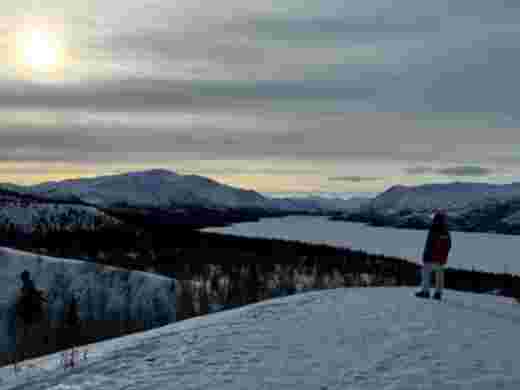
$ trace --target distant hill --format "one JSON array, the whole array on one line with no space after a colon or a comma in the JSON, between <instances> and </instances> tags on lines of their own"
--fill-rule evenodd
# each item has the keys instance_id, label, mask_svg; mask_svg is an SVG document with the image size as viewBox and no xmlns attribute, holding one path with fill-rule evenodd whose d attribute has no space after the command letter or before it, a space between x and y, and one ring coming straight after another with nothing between
<instances>
[{"instance_id":1,"label":"distant hill","mask_svg":"<svg viewBox=\"0 0 520 390\"><path fill-rule=\"evenodd\" d=\"M371 199L367 198L354 197L349 199L333 198L327 198L315 196L308 196L310 197L287 198L273 199L273 205L281 210L308 212L320 214L326 214L357 210L362 206L368 203Z\"/></svg>"},{"instance_id":2,"label":"distant hill","mask_svg":"<svg viewBox=\"0 0 520 390\"><path fill-rule=\"evenodd\" d=\"M457 183L433 184L417 186L395 186L380 194L357 210L344 213L335 219L363 222L375 225L426 229L430 226L433 212L438 208L447 211L449 222L453 229L467 231L494 232L515 234L520 233L520 182L506 185L499 185L480 183Z\"/></svg>"}]
</instances>

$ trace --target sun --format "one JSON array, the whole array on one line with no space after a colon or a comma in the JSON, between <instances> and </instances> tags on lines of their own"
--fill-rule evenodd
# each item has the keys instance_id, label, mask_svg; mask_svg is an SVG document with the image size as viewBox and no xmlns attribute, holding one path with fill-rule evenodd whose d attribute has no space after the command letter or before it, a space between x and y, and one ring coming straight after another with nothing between
<instances>
[{"instance_id":1,"label":"sun","mask_svg":"<svg viewBox=\"0 0 520 390\"><path fill-rule=\"evenodd\" d=\"M65 64L66 51L63 42L56 35L49 31L36 29L19 32L16 36L16 66L19 72L30 77L55 75L61 71Z\"/></svg>"},{"instance_id":2,"label":"sun","mask_svg":"<svg viewBox=\"0 0 520 390\"><path fill-rule=\"evenodd\" d=\"M36 69L47 70L54 68L59 64L61 55L61 49L59 46L59 42L54 41L51 37L39 31L33 31L24 46L22 55L24 61L27 65Z\"/></svg>"}]
</instances>

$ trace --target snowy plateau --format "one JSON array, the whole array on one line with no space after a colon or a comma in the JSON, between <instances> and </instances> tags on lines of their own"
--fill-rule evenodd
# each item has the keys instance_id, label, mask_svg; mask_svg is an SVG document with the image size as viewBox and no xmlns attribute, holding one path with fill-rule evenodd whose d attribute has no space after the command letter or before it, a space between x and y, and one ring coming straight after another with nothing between
<instances>
[{"instance_id":1,"label":"snowy plateau","mask_svg":"<svg viewBox=\"0 0 520 390\"><path fill-rule=\"evenodd\" d=\"M0 368L0 390L28 389L54 390L121 389L272 389L325 390L364 389L368 390L413 389L465 389L480 390L520 388L520 357L514 343L520 322L520 307L498 297L446 291L444 302L416 299L411 288L343 288L309 292L262 302L232 310L186 320L148 331L87 346L90 358L69 370L61 369L59 353L24 362L21 372L15 377L12 367Z\"/></svg>"}]
</instances>

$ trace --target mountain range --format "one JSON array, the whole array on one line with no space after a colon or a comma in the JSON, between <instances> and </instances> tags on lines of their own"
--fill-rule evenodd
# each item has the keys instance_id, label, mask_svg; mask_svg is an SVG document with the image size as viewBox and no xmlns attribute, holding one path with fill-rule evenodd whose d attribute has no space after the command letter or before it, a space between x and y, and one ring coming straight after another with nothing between
<instances>
[{"instance_id":1,"label":"mountain range","mask_svg":"<svg viewBox=\"0 0 520 390\"><path fill-rule=\"evenodd\" d=\"M219 183L206 177L195 175L183 175L163 169L156 169L140 172L131 172L123 174L49 182L31 186L21 186L9 183L0 184L0 195L4 193L4 199L0 198L2 209L0 220L5 223L12 223L25 229L36 221L44 220L52 224L55 219L64 220L63 214L73 209L79 214L92 213L99 217L104 217L106 213L119 218L130 218L134 221L187 226L209 226L256 219L262 217L292 214L322 214L327 215L359 208L368 198L336 199L312 196L301 198L271 198L254 191L242 189ZM21 212L20 203L24 204L25 210ZM52 212L42 211L42 208L54 210ZM64 211L63 203L68 204Z\"/></svg>"},{"instance_id":2,"label":"mountain range","mask_svg":"<svg viewBox=\"0 0 520 390\"><path fill-rule=\"evenodd\" d=\"M95 214L103 219L103 213L117 217L137 216L142 221L188 226L220 226L235 222L249 221L264 217L298 214L329 215L332 219L366 223L378 226L427 229L431 223L432 214L437 208L446 210L451 227L456 230L507 233L513 234L520 233L520 183L501 185L478 183L466 183L432 184L416 186L396 185L372 198L354 197L347 199L313 196L276 198L263 195L255 191L238 188L198 175L183 175L163 169L43 183L32 186L20 186L13 184L0 184L0 194L9 194L8 201L0 199L3 209L0 218L8 222L13 220L15 215L28 214L27 209L22 213L19 204L12 198L18 196L33 199L39 210L46 203L66 203L67 207L53 207L54 213L62 214L68 212L70 208L81 208L75 211L81 214Z\"/></svg>"},{"instance_id":3,"label":"mountain range","mask_svg":"<svg viewBox=\"0 0 520 390\"><path fill-rule=\"evenodd\" d=\"M158 207L163 208L183 206L200 206L209 208L246 209L258 209L283 211L326 212L351 209L359 206L363 199L356 198L352 200L323 198L319 197L295 198L287 198L277 199L264 196L255 191L242 189L220 183L211 179L197 175L181 175L171 171L159 169L140 172L132 172L123 174L44 183L29 188L30 192L55 199L78 199L89 204L106 207L123 204L139 207Z\"/></svg>"}]
</instances>

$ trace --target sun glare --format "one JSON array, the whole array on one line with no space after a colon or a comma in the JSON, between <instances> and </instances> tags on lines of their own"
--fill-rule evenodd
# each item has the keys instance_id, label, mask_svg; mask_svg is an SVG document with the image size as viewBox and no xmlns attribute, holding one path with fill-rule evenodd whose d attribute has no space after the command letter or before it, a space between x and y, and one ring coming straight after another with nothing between
<instances>
[{"instance_id":1,"label":"sun glare","mask_svg":"<svg viewBox=\"0 0 520 390\"><path fill-rule=\"evenodd\" d=\"M63 42L54 34L47 31L34 29L36 30L19 32L16 37L16 63L18 71L26 76L31 77L43 76L50 77L58 74L65 64L65 48Z\"/></svg>"}]
</instances>

